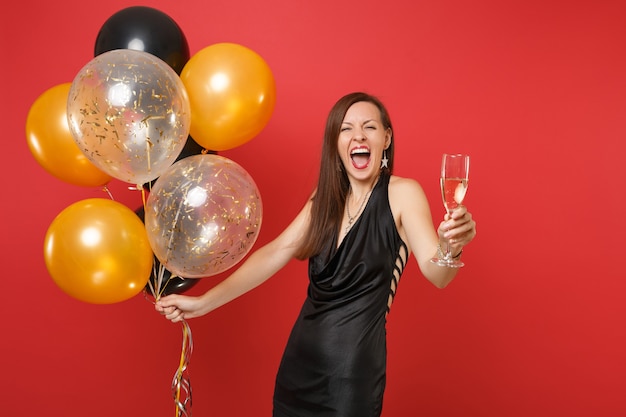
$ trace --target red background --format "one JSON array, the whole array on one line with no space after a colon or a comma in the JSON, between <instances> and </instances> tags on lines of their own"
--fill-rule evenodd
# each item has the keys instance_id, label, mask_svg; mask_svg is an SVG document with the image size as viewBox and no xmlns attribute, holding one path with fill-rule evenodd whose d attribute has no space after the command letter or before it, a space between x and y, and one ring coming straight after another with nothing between
<instances>
[{"instance_id":1,"label":"red background","mask_svg":"<svg viewBox=\"0 0 626 417\"><path fill-rule=\"evenodd\" d=\"M441 152L467 152L473 157L467 204L478 223L478 237L465 252L466 266L447 289L440 291L426 283L413 260L404 274L388 326L389 356L384 416L626 416L625 378L626 374L624 198L623 174L626 130L626 5L622 0L418 1L321 0L308 2L280 0L155 1L145 3L166 13L182 27L193 53L216 42L236 42L257 51L271 67L277 83L277 103L271 121L260 135L241 147L221 153L242 165L255 179L264 199L264 222L257 246L273 238L299 209L315 180L324 119L331 105L342 94L361 89L378 95L387 103L395 124L397 174L419 179L429 196L435 219L444 215L437 186ZM1 415L14 416L174 416L170 385L180 354L182 328L161 318L141 295L114 305L91 305L72 299L55 286L43 263L43 236L54 217L73 202L106 195L99 189L83 188L60 182L37 164L27 148L24 129L28 108L47 88L70 81L93 56L95 38L106 18L135 2L116 0L104 2L22 0L5 7L1 20L2 220ZM208 316L190 322L195 344L190 366L194 416L270 416L273 381L283 347L306 290L306 263L293 262L265 285ZM141 205L140 195L115 180L109 185L116 199L135 209ZM224 277L204 278L190 293L204 291Z\"/></svg>"}]
</instances>

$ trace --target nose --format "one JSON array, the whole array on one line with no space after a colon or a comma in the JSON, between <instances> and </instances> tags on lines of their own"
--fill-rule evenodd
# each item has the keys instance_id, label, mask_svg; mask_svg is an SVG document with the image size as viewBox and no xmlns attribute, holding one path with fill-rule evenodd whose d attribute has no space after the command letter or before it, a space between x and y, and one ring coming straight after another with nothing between
<instances>
[{"instance_id":1,"label":"nose","mask_svg":"<svg viewBox=\"0 0 626 417\"><path fill-rule=\"evenodd\" d=\"M358 141L362 141L367 139L365 132L362 128L356 128L354 131L354 139Z\"/></svg>"}]
</instances>

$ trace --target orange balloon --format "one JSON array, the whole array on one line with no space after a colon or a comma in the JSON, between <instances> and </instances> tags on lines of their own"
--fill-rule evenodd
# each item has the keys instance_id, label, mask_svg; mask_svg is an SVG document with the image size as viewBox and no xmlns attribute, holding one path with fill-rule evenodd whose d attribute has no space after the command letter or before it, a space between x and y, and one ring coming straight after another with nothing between
<instances>
[{"instance_id":1,"label":"orange balloon","mask_svg":"<svg viewBox=\"0 0 626 417\"><path fill-rule=\"evenodd\" d=\"M276 88L272 71L262 57L255 52L241 45L230 43L219 43L207 47L194 54L182 69L181 78L189 96L191 111L190 134L197 143L210 150L219 151L235 148L245 143L260 133L270 120L276 100Z\"/></svg>"},{"instance_id":2,"label":"orange balloon","mask_svg":"<svg viewBox=\"0 0 626 417\"><path fill-rule=\"evenodd\" d=\"M66 109L71 83L64 83L51 88L40 95L31 107L27 117L26 126L27 143L31 152L39 164L48 172L59 179L74 185L85 186L101 186L106 184L111 180L110 176L99 169L84 155L74 140L69 127Z\"/></svg>"},{"instance_id":3,"label":"orange balloon","mask_svg":"<svg viewBox=\"0 0 626 417\"><path fill-rule=\"evenodd\" d=\"M130 209L118 202L100 198L93 198L77 202L64 209L52 222L45 236L44 255L47 268L54 281L64 292L72 297L85 302L97 304L111 304L126 300L141 292L149 280L153 263L153 253L149 244L146 230L140 218Z\"/></svg>"}]
</instances>

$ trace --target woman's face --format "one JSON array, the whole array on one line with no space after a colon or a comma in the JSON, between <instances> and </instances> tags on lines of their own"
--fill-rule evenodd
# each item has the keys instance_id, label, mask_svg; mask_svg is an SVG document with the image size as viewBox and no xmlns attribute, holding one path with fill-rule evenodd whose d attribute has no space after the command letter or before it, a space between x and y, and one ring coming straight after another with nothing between
<instances>
[{"instance_id":1,"label":"woman's face","mask_svg":"<svg viewBox=\"0 0 626 417\"><path fill-rule=\"evenodd\" d=\"M376 106L369 102L357 102L348 109L342 123L338 140L338 152L348 175L358 180L365 180L377 175L380 169L383 152L391 143L391 129L385 129L381 121L380 112Z\"/></svg>"}]
</instances>

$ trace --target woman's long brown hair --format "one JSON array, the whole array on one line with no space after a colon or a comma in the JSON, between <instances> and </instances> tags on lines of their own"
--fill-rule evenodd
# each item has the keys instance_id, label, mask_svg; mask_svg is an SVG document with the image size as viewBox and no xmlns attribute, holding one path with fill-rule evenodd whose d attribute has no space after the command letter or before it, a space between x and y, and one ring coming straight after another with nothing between
<instances>
[{"instance_id":1,"label":"woman's long brown hair","mask_svg":"<svg viewBox=\"0 0 626 417\"><path fill-rule=\"evenodd\" d=\"M374 104L379 110L383 127L393 132L391 121L388 112L383 104L377 97L361 92L354 92L346 95L338 100L329 112L324 133L318 182L312 201L311 216L307 232L296 254L297 259L305 259L320 253L326 244L334 238L339 230L345 209L346 197L350 184L339 155L337 143L342 123L349 108L357 102L368 102ZM388 168L383 168L391 174L393 169L394 151L394 139L387 149Z\"/></svg>"}]
</instances>

